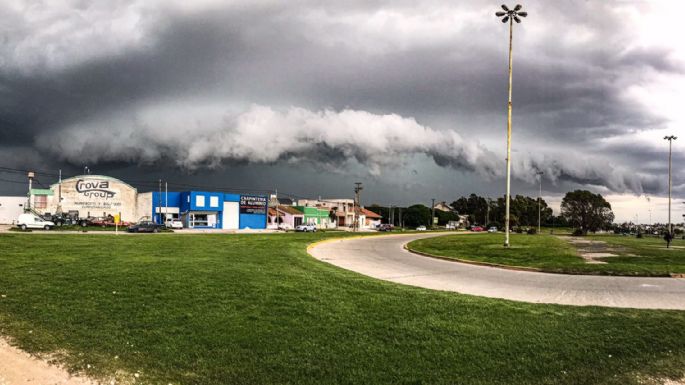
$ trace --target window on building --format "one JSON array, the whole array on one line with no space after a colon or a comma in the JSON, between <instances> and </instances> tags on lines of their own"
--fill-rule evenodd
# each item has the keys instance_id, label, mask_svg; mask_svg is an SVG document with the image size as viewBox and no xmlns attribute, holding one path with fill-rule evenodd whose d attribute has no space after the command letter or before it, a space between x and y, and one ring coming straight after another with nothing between
<instances>
[{"instance_id":1,"label":"window on building","mask_svg":"<svg viewBox=\"0 0 685 385\"><path fill-rule=\"evenodd\" d=\"M43 209L47 208L47 195L34 195L34 205L35 209Z\"/></svg>"},{"instance_id":2,"label":"window on building","mask_svg":"<svg viewBox=\"0 0 685 385\"><path fill-rule=\"evenodd\" d=\"M204 227L208 226L208 215L206 214L194 214L192 215L191 216L191 227Z\"/></svg>"},{"instance_id":3,"label":"window on building","mask_svg":"<svg viewBox=\"0 0 685 385\"><path fill-rule=\"evenodd\" d=\"M205 197L201 195L197 195L196 198L196 206L199 207L204 207L205 205Z\"/></svg>"},{"instance_id":4,"label":"window on building","mask_svg":"<svg viewBox=\"0 0 685 385\"><path fill-rule=\"evenodd\" d=\"M210 199L210 207L218 207L219 205L219 201L217 196L211 196Z\"/></svg>"}]
</instances>

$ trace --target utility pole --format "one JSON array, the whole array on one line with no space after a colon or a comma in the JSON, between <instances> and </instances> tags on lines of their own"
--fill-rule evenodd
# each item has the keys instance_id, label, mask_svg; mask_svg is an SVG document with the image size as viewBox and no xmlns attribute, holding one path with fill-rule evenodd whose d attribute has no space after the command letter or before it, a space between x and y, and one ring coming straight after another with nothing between
<instances>
[{"instance_id":1,"label":"utility pole","mask_svg":"<svg viewBox=\"0 0 685 385\"><path fill-rule=\"evenodd\" d=\"M158 200L157 211L159 215L160 221L161 219L161 179L159 179L159 189ZM158 223L156 220L155 223Z\"/></svg>"},{"instance_id":2,"label":"utility pole","mask_svg":"<svg viewBox=\"0 0 685 385\"><path fill-rule=\"evenodd\" d=\"M360 226L359 225L359 218L358 211L361 209L360 204L360 193L363 189L362 184L361 182L355 182L355 186L354 190L355 194L355 205L358 207L355 207L354 214L354 218L353 231L357 231Z\"/></svg>"},{"instance_id":3,"label":"utility pole","mask_svg":"<svg viewBox=\"0 0 685 385\"><path fill-rule=\"evenodd\" d=\"M163 223L166 224L168 213L168 183L169 182L165 181L165 212L164 219Z\"/></svg>"},{"instance_id":4,"label":"utility pole","mask_svg":"<svg viewBox=\"0 0 685 385\"><path fill-rule=\"evenodd\" d=\"M402 210L401 206L398 206L399 216L398 226L401 228L403 228L402 219Z\"/></svg>"},{"instance_id":5,"label":"utility pole","mask_svg":"<svg viewBox=\"0 0 685 385\"><path fill-rule=\"evenodd\" d=\"M506 168L506 192L505 231L505 241L504 246L509 248L510 218L510 187L511 165L511 148L512 104L512 68L513 60L512 56L513 50L513 21L520 23L519 17L527 17L527 12L521 12L521 5L516 5L511 11L506 5L502 5L503 12L496 12L496 16L500 17L504 16L501 21L505 23L509 22L509 38L508 87L508 101L507 124L507 145Z\"/></svg>"},{"instance_id":6,"label":"utility pole","mask_svg":"<svg viewBox=\"0 0 685 385\"><path fill-rule=\"evenodd\" d=\"M429 228L433 229L435 214L435 198L432 198L431 215L430 225Z\"/></svg>"},{"instance_id":7,"label":"utility pole","mask_svg":"<svg viewBox=\"0 0 685 385\"><path fill-rule=\"evenodd\" d=\"M58 196L57 213L60 214L62 213L61 203L62 201L61 193L62 173L61 169L59 169L58 189Z\"/></svg>"},{"instance_id":8,"label":"utility pole","mask_svg":"<svg viewBox=\"0 0 685 385\"><path fill-rule=\"evenodd\" d=\"M537 234L540 234L541 230L541 194L542 178L542 174L543 176L545 172L539 171L535 174L538 176L539 180L539 184L540 188L539 187L538 206L538 229Z\"/></svg>"},{"instance_id":9,"label":"utility pole","mask_svg":"<svg viewBox=\"0 0 685 385\"><path fill-rule=\"evenodd\" d=\"M29 183L28 196L28 201L27 208L28 206L28 211L31 211L31 206L32 190L32 186L33 178L35 177L35 173L31 171L29 171L28 174Z\"/></svg>"},{"instance_id":10,"label":"utility pole","mask_svg":"<svg viewBox=\"0 0 685 385\"><path fill-rule=\"evenodd\" d=\"M672 234L671 213L671 199L672 179L671 175L672 165L672 141L677 139L677 137L672 135L670 136L665 136L664 139L669 141L669 156L668 161L669 159L668 172L668 230L669 234Z\"/></svg>"}]
</instances>

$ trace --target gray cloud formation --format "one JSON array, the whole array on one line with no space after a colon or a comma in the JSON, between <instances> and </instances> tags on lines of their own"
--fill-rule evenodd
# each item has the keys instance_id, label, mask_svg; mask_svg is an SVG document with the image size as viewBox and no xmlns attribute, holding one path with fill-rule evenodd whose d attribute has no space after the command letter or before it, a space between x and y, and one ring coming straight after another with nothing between
<instances>
[{"instance_id":1,"label":"gray cloud formation","mask_svg":"<svg viewBox=\"0 0 685 385\"><path fill-rule=\"evenodd\" d=\"M0 140L6 146L34 146L52 157L79 166L84 162L151 163L167 157L180 168L215 167L223 162L310 162L333 167L347 158L368 166L373 175L381 179L385 168L404 163L404 155L427 154L438 165L472 172L490 178L501 176L506 80L506 28L493 19L494 5L480 1L450 6L442 2L348 2L344 4L261 2L198 2L117 1L90 5L67 1L57 6L0 8L10 22L0 49ZM610 5L584 2L552 3L532 0L526 7L532 16L516 29L514 101L515 135L565 144L565 154L515 141L515 173L521 181L531 183L532 170L543 169L551 182L603 187L615 192L662 193L665 187L648 175L663 171L663 165L645 168L636 150L636 159L625 155L625 149L598 146L598 139L663 127L668 122L625 93L626 87L643 82L652 73L681 74L684 66L672 58L668 47L629 47L633 32ZM685 176L677 172L675 184L683 184Z\"/></svg>"}]
</instances>

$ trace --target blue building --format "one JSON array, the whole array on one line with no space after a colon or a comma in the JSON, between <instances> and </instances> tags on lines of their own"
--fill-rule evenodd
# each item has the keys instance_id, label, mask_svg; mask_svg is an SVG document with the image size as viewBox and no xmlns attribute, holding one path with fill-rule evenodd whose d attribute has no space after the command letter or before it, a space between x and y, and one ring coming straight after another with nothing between
<instances>
[{"instance_id":1,"label":"blue building","mask_svg":"<svg viewBox=\"0 0 685 385\"><path fill-rule=\"evenodd\" d=\"M189 191L185 192L152 192L152 203L151 212L153 220L160 224L164 222L162 216L169 218L180 219L183 223L185 228L224 229L265 229L267 224L267 197L260 195L247 195L223 193L219 192Z\"/></svg>"}]
</instances>

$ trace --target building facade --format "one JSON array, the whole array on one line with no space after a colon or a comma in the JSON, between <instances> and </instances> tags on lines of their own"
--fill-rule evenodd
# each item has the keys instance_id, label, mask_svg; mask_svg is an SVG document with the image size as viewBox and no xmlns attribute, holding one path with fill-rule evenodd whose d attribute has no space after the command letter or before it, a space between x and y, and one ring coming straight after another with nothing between
<instances>
[{"instance_id":1,"label":"building facade","mask_svg":"<svg viewBox=\"0 0 685 385\"><path fill-rule=\"evenodd\" d=\"M14 224L18 218L24 211L25 207L27 203L27 196L5 196L0 198L0 224Z\"/></svg>"},{"instance_id":2,"label":"building facade","mask_svg":"<svg viewBox=\"0 0 685 385\"><path fill-rule=\"evenodd\" d=\"M196 191L189 191L185 192L151 192L151 205L148 212L156 223L163 223L167 217L181 220L185 228L214 229L265 229L267 225L267 197L259 195L244 195L218 192Z\"/></svg>"},{"instance_id":3,"label":"building facade","mask_svg":"<svg viewBox=\"0 0 685 385\"><path fill-rule=\"evenodd\" d=\"M31 189L29 198L31 203L30 208L41 214L47 214L77 212L79 217L101 217L121 215L122 221L133 222L138 220L138 193L136 188L118 179L101 175L81 175L65 179L60 182L51 185L49 189Z\"/></svg>"},{"instance_id":4,"label":"building facade","mask_svg":"<svg viewBox=\"0 0 685 385\"><path fill-rule=\"evenodd\" d=\"M138 193L137 189L118 179L101 175L81 175L66 179L52 185L47 189L32 189L28 197L0 197L0 222L12 223L30 204L30 208L40 214L48 214L78 212L79 218L112 216L119 215L123 222L136 222L143 219L153 220L158 223L164 223L166 218L180 219L186 228L227 229L266 229L268 197L259 195L233 194L218 192L196 191L174 192L152 192Z\"/></svg>"}]
</instances>

